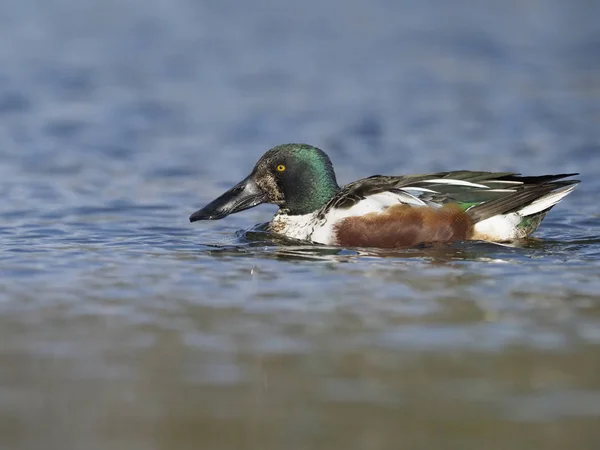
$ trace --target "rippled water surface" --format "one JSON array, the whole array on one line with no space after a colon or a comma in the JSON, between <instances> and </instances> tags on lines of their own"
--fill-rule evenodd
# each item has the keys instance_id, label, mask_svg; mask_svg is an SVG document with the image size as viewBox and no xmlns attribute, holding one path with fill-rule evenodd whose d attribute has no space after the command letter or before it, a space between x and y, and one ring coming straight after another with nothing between
<instances>
[{"instance_id":1,"label":"rippled water surface","mask_svg":"<svg viewBox=\"0 0 600 450\"><path fill-rule=\"evenodd\" d=\"M156 0L26 0L0 4L0 448L29 450L162 449L600 449L600 72L600 4L593 1L416 2L379 0L279 2ZM579 188L550 213L533 240L514 247L478 243L385 252L310 246L283 241L251 227L269 220L275 209L265 205L217 222L188 223L188 215L245 176L266 148L292 141L314 144L329 152L341 183L377 173L396 174L457 169L517 170L529 174L581 171Z\"/></svg>"}]
</instances>

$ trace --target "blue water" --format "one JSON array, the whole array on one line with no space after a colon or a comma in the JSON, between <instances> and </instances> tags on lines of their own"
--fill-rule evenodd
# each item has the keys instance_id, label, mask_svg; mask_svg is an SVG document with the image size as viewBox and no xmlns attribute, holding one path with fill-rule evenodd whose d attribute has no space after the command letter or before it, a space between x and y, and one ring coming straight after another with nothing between
<instances>
[{"instance_id":1,"label":"blue water","mask_svg":"<svg viewBox=\"0 0 600 450\"><path fill-rule=\"evenodd\" d=\"M0 448L15 449L386 449L390 448L497 449L600 448L600 210L600 3L593 1L469 1L309 0L305 2L152 0L27 0L0 3L0 300ZM373 174L400 174L462 169L516 171L531 175L580 171L581 185L548 215L534 239L513 248L475 242L439 248L368 252L288 243L251 227L269 220L276 209L266 205L214 222L188 223L188 215L246 176L265 149L286 142L308 142L329 153L341 184Z\"/></svg>"}]
</instances>

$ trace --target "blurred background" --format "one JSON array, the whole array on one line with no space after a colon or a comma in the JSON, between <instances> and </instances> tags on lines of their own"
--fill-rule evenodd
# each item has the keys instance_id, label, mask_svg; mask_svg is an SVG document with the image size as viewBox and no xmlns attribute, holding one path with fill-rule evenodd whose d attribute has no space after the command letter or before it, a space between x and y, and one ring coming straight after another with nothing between
<instances>
[{"instance_id":1,"label":"blurred background","mask_svg":"<svg viewBox=\"0 0 600 450\"><path fill-rule=\"evenodd\" d=\"M307 0L293 3L273 0L7 0L0 2L0 424L0 448L33 450L158 449L534 449L600 449L600 206L600 3L596 0L454 0ZM464 169L511 170L532 175L556 172L582 172L580 187L548 215L534 240L515 249L478 243L442 249L363 254L352 250L286 246L265 234L242 231L269 220L275 209L265 205L217 222L188 223L188 215L244 177L267 148L286 142L307 142L329 153L341 184L370 175Z\"/></svg>"}]
</instances>

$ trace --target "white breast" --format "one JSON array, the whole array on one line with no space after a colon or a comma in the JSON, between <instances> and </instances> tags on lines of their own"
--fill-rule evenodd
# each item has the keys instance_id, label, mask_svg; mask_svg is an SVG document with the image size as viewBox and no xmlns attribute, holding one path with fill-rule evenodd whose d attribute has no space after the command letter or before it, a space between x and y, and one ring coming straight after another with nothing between
<instances>
[{"instance_id":1,"label":"white breast","mask_svg":"<svg viewBox=\"0 0 600 450\"><path fill-rule=\"evenodd\" d=\"M317 214L313 213L305 215L293 215L281 214L277 213L274 217L269 226L270 230L277 233L282 234L288 237L301 240L311 240L310 236L311 236L315 228L318 224L317 218Z\"/></svg>"}]
</instances>

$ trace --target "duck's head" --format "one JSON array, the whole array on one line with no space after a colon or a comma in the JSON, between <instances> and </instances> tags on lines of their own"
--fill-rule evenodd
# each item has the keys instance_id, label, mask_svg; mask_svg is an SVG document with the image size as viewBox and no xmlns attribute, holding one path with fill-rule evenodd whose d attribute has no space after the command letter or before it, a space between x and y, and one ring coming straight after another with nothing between
<instances>
[{"instance_id":1,"label":"duck's head","mask_svg":"<svg viewBox=\"0 0 600 450\"><path fill-rule=\"evenodd\" d=\"M256 164L250 175L213 201L190 216L190 221L221 219L231 214L248 209L263 203L277 204L281 211L290 215L302 215L317 211L331 199L339 189L331 162L328 156L318 148L305 144L286 144L277 146L267 151Z\"/></svg>"}]
</instances>

